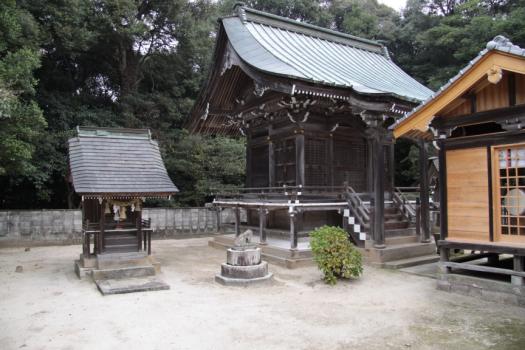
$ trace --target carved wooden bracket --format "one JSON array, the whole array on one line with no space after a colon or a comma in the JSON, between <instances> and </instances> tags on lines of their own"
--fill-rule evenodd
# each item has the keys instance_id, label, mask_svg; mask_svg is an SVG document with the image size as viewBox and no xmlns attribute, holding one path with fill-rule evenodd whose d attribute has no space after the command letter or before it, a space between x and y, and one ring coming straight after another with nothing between
<instances>
[{"instance_id":1,"label":"carved wooden bracket","mask_svg":"<svg viewBox=\"0 0 525 350\"><path fill-rule=\"evenodd\" d=\"M487 78L490 83L495 84L499 83L501 81L503 73L501 67L494 65L487 71Z\"/></svg>"}]
</instances>

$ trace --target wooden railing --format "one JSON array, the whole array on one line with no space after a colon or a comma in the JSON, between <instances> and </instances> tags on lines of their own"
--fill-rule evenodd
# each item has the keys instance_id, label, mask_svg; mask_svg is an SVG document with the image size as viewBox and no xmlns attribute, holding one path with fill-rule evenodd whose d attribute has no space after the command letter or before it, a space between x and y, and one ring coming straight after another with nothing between
<instances>
[{"instance_id":1,"label":"wooden railing","mask_svg":"<svg viewBox=\"0 0 525 350\"><path fill-rule=\"evenodd\" d=\"M395 187L393 193L393 201L394 205L398 208L405 218L411 223L415 223L417 216L417 206L419 199L419 187Z\"/></svg>"},{"instance_id":2,"label":"wooden railing","mask_svg":"<svg viewBox=\"0 0 525 350\"><path fill-rule=\"evenodd\" d=\"M239 200L251 200L283 202L299 200L302 202L316 202L323 198L326 199L330 198L331 199L337 198L342 199L345 188L344 186L287 186L285 185L281 187L264 187L242 188L238 188L227 190L217 191L213 194L216 201Z\"/></svg>"},{"instance_id":3,"label":"wooden railing","mask_svg":"<svg viewBox=\"0 0 525 350\"><path fill-rule=\"evenodd\" d=\"M345 186L345 197L348 203L349 210L351 215L357 220L357 222L362 228L361 232L366 232L369 230L370 222L370 202L364 199L370 195L368 194L358 193L350 186ZM352 235L354 243L358 244L360 238Z\"/></svg>"}]
</instances>

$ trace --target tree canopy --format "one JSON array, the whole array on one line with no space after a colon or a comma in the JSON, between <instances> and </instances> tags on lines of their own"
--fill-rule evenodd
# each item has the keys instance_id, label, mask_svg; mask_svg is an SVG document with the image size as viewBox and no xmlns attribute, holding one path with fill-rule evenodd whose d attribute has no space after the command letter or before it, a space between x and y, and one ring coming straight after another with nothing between
<instances>
[{"instance_id":1,"label":"tree canopy","mask_svg":"<svg viewBox=\"0 0 525 350\"><path fill-rule=\"evenodd\" d=\"M217 18L232 12L235 0L171 0L2 0L0 11L0 208L47 208L73 207L77 203L66 180L67 170L66 141L77 125L96 126L149 127L159 141L169 173L181 190L173 205L202 205L215 188L243 185L244 179L244 140L188 135L182 128L208 72L217 29ZM393 58L403 69L430 88L437 89L480 51L488 40L501 33L518 45L525 46L525 0L409 0L402 14L374 0L264 0L250 0L245 3L254 8L359 36L381 41L388 47ZM402 143L396 152L399 159L398 185L410 185L415 181L410 143Z\"/></svg>"}]
</instances>

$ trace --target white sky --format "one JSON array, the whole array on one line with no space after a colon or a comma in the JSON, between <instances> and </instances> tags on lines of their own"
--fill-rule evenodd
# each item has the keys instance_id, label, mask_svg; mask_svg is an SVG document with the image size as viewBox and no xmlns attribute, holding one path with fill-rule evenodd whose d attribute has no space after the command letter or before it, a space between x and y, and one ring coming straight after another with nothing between
<instances>
[{"instance_id":1,"label":"white sky","mask_svg":"<svg viewBox=\"0 0 525 350\"><path fill-rule=\"evenodd\" d=\"M378 2L386 5L395 9L399 11L400 10L405 7L406 1L407 0L378 0Z\"/></svg>"}]
</instances>

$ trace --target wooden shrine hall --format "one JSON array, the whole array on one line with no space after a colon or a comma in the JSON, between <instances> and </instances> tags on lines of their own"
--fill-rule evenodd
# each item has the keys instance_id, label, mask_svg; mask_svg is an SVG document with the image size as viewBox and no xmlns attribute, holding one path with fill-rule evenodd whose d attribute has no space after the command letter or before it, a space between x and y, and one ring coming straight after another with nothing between
<instances>
[{"instance_id":1,"label":"wooden shrine hall","mask_svg":"<svg viewBox=\"0 0 525 350\"><path fill-rule=\"evenodd\" d=\"M193 133L246 137L246 187L236 192L217 194L213 203L216 208L230 207L247 209L247 225L259 228L261 244L266 244L267 235L285 232L290 241L289 249L296 250L309 230L324 224L346 226L351 237L360 247L368 243L380 249L385 248L390 236L409 235L411 243L425 242L428 253L429 231L428 224L420 238L414 238L413 226L414 212L401 192L394 185L394 142L388 127L433 93L406 73L392 61L386 48L379 43L251 9L239 4L234 7L235 14L219 20L218 34L210 74L198 98L186 127ZM240 220L237 214L236 234L240 232Z\"/></svg>"},{"instance_id":2,"label":"wooden shrine hall","mask_svg":"<svg viewBox=\"0 0 525 350\"><path fill-rule=\"evenodd\" d=\"M437 287L446 290L461 290L463 294L525 306L525 82L525 49L514 45L503 36L497 36L487 44L485 49L432 97L395 125L394 136L416 139L433 140L439 149L440 191L440 248L442 273ZM453 250L466 250L474 253L461 257L452 257Z\"/></svg>"},{"instance_id":3,"label":"wooden shrine hall","mask_svg":"<svg viewBox=\"0 0 525 350\"><path fill-rule=\"evenodd\" d=\"M77 135L69 140L69 178L77 195L81 196L83 252L75 264L76 271L80 278L87 274L91 274L104 294L110 294L109 289L104 290L102 280L115 278L125 271L124 276L132 275L136 276L155 274L155 266L152 266L151 251L151 221L142 217L142 208L147 198L168 198L178 192L168 175L161 157L157 142L152 139L150 131L146 129L128 129L77 127Z\"/></svg>"}]
</instances>

